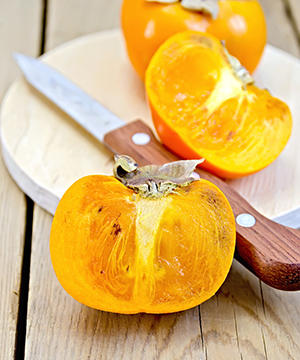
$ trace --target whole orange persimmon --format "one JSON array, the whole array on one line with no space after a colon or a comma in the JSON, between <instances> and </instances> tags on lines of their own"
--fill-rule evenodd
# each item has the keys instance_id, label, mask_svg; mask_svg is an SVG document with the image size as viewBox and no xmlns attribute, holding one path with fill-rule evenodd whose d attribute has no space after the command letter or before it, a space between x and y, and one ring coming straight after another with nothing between
<instances>
[{"instance_id":1,"label":"whole orange persimmon","mask_svg":"<svg viewBox=\"0 0 300 360\"><path fill-rule=\"evenodd\" d=\"M190 175L199 161L181 161L159 166L147 166L139 168L133 160L126 156L119 156L115 166L115 177L96 175L84 177L73 184L63 196L57 208L51 229L50 242L51 260L58 279L66 291L79 302L94 308L106 311L129 314L142 312L151 313L167 313L185 310L201 303L214 295L226 278L233 259L235 244L235 220L230 206L224 194L213 184L205 180L194 180Z\"/></svg>"},{"instance_id":2,"label":"whole orange persimmon","mask_svg":"<svg viewBox=\"0 0 300 360\"><path fill-rule=\"evenodd\" d=\"M207 4L212 3L218 5L217 13L210 10L206 12L191 10L192 6L183 7L185 3L193 5L193 2L199 4L200 0L177 1L170 3L162 1L132 0L124 0L122 8L122 28L130 61L139 75L143 80L146 69L151 58L160 45L173 34L186 30L194 30L202 32L207 32L214 35L221 40L224 40L230 53L239 59L242 64L252 73L259 61L266 43L266 25L263 11L258 1L254 0L209 0L202 1Z\"/></svg>"},{"instance_id":3,"label":"whole orange persimmon","mask_svg":"<svg viewBox=\"0 0 300 360\"><path fill-rule=\"evenodd\" d=\"M267 90L256 87L252 78L246 69L242 67L238 60L230 55L223 44L213 35L191 31L185 31L172 36L159 48L151 60L146 73L146 89L152 114L153 121L158 134L164 145L180 156L187 159L203 158L206 160L200 166L223 178L236 178L252 174L264 168L274 161L285 147L290 136L292 128L292 117L287 104L272 96Z\"/></svg>"}]
</instances>

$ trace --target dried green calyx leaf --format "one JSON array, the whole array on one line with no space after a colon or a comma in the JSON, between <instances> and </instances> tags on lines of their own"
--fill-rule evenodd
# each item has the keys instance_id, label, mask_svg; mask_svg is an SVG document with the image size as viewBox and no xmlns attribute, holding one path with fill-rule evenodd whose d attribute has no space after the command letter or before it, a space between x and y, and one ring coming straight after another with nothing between
<instances>
[{"instance_id":1,"label":"dried green calyx leaf","mask_svg":"<svg viewBox=\"0 0 300 360\"><path fill-rule=\"evenodd\" d=\"M131 157L124 155L115 156L114 176L125 185L144 197L156 199L174 192L179 187L183 187L188 185L192 182L197 180L190 175L195 170L196 166L204 161L204 159L196 160L185 160L168 163L161 166L155 165L149 165L139 168L138 164Z\"/></svg>"},{"instance_id":2,"label":"dried green calyx leaf","mask_svg":"<svg viewBox=\"0 0 300 360\"><path fill-rule=\"evenodd\" d=\"M171 4L175 3L180 2L181 6L189 10L206 13L212 16L213 19L216 19L218 15L219 11L219 9L218 0L147 0L145 1L151 2L155 2L165 4Z\"/></svg>"},{"instance_id":3,"label":"dried green calyx leaf","mask_svg":"<svg viewBox=\"0 0 300 360\"><path fill-rule=\"evenodd\" d=\"M247 69L243 66L237 58L229 54L224 41L221 41L226 56L229 62L236 77L242 82L244 86L251 84L254 84L254 80Z\"/></svg>"}]
</instances>

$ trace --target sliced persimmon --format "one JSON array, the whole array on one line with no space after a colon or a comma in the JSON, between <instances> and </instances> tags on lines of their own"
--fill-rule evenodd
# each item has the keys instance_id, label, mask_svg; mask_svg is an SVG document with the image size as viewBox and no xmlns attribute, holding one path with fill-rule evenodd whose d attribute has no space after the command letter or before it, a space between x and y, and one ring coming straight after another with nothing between
<instances>
[{"instance_id":1,"label":"sliced persimmon","mask_svg":"<svg viewBox=\"0 0 300 360\"><path fill-rule=\"evenodd\" d=\"M58 279L66 291L79 302L94 308L117 313L167 313L185 310L201 303L214 295L225 280L232 263L235 246L235 219L229 203L223 193L214 185L206 180L189 178L199 160L190 166L189 162L176 162L159 167L149 166L138 168L133 160L130 164L121 162L129 157L120 157L115 165L116 177L96 175L88 176L78 180L66 191L57 208L51 229L50 244L51 260ZM132 163L135 167L128 171Z\"/></svg>"},{"instance_id":2,"label":"sliced persimmon","mask_svg":"<svg viewBox=\"0 0 300 360\"><path fill-rule=\"evenodd\" d=\"M146 73L146 87L154 124L158 134L165 145L183 158L191 158L202 157L206 159L201 166L221 177L234 178L245 176L256 172L264 168L274 161L285 147L290 136L292 127L292 120L290 110L286 104L273 96L266 90L262 90L255 86L251 77L235 58L229 55L223 44L212 35L189 31L176 34L168 39L157 51L151 61Z\"/></svg>"}]
</instances>

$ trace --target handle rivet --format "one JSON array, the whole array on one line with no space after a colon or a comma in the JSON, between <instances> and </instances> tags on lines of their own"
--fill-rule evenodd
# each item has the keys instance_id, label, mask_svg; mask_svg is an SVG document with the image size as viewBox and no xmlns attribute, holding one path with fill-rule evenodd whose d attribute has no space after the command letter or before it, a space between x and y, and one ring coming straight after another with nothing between
<instances>
[{"instance_id":1,"label":"handle rivet","mask_svg":"<svg viewBox=\"0 0 300 360\"><path fill-rule=\"evenodd\" d=\"M136 133L132 136L132 140L134 144L139 145L145 145L149 143L150 141L151 140L149 135L145 133Z\"/></svg>"},{"instance_id":2,"label":"handle rivet","mask_svg":"<svg viewBox=\"0 0 300 360\"><path fill-rule=\"evenodd\" d=\"M255 217L249 214L245 213L238 215L236 219L237 224L243 227L253 227L255 225L256 221Z\"/></svg>"}]
</instances>

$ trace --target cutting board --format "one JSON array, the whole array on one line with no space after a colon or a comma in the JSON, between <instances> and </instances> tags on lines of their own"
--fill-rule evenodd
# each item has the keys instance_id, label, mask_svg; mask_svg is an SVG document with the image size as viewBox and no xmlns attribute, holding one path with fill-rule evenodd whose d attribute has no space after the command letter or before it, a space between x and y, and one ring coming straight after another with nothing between
<instances>
[{"instance_id":1,"label":"cutting board","mask_svg":"<svg viewBox=\"0 0 300 360\"><path fill-rule=\"evenodd\" d=\"M3 102L1 110L1 139L3 158L10 173L21 189L39 205L53 215L59 200L67 188L80 177L90 174L112 174L113 157L102 145L54 105L35 90L22 77L12 84ZM273 95L287 102L293 114L293 132L288 144L277 160L268 167L256 174L240 179L227 181L262 214L283 224L295 228L300 227L300 101L300 61L288 54L274 47L267 45L262 60L254 76L258 86L269 89ZM126 121L141 119L154 130L143 84L131 67L126 54L124 42L120 30L115 30L86 36L67 43L43 55L41 59L63 73L99 101Z\"/></svg>"}]
</instances>

